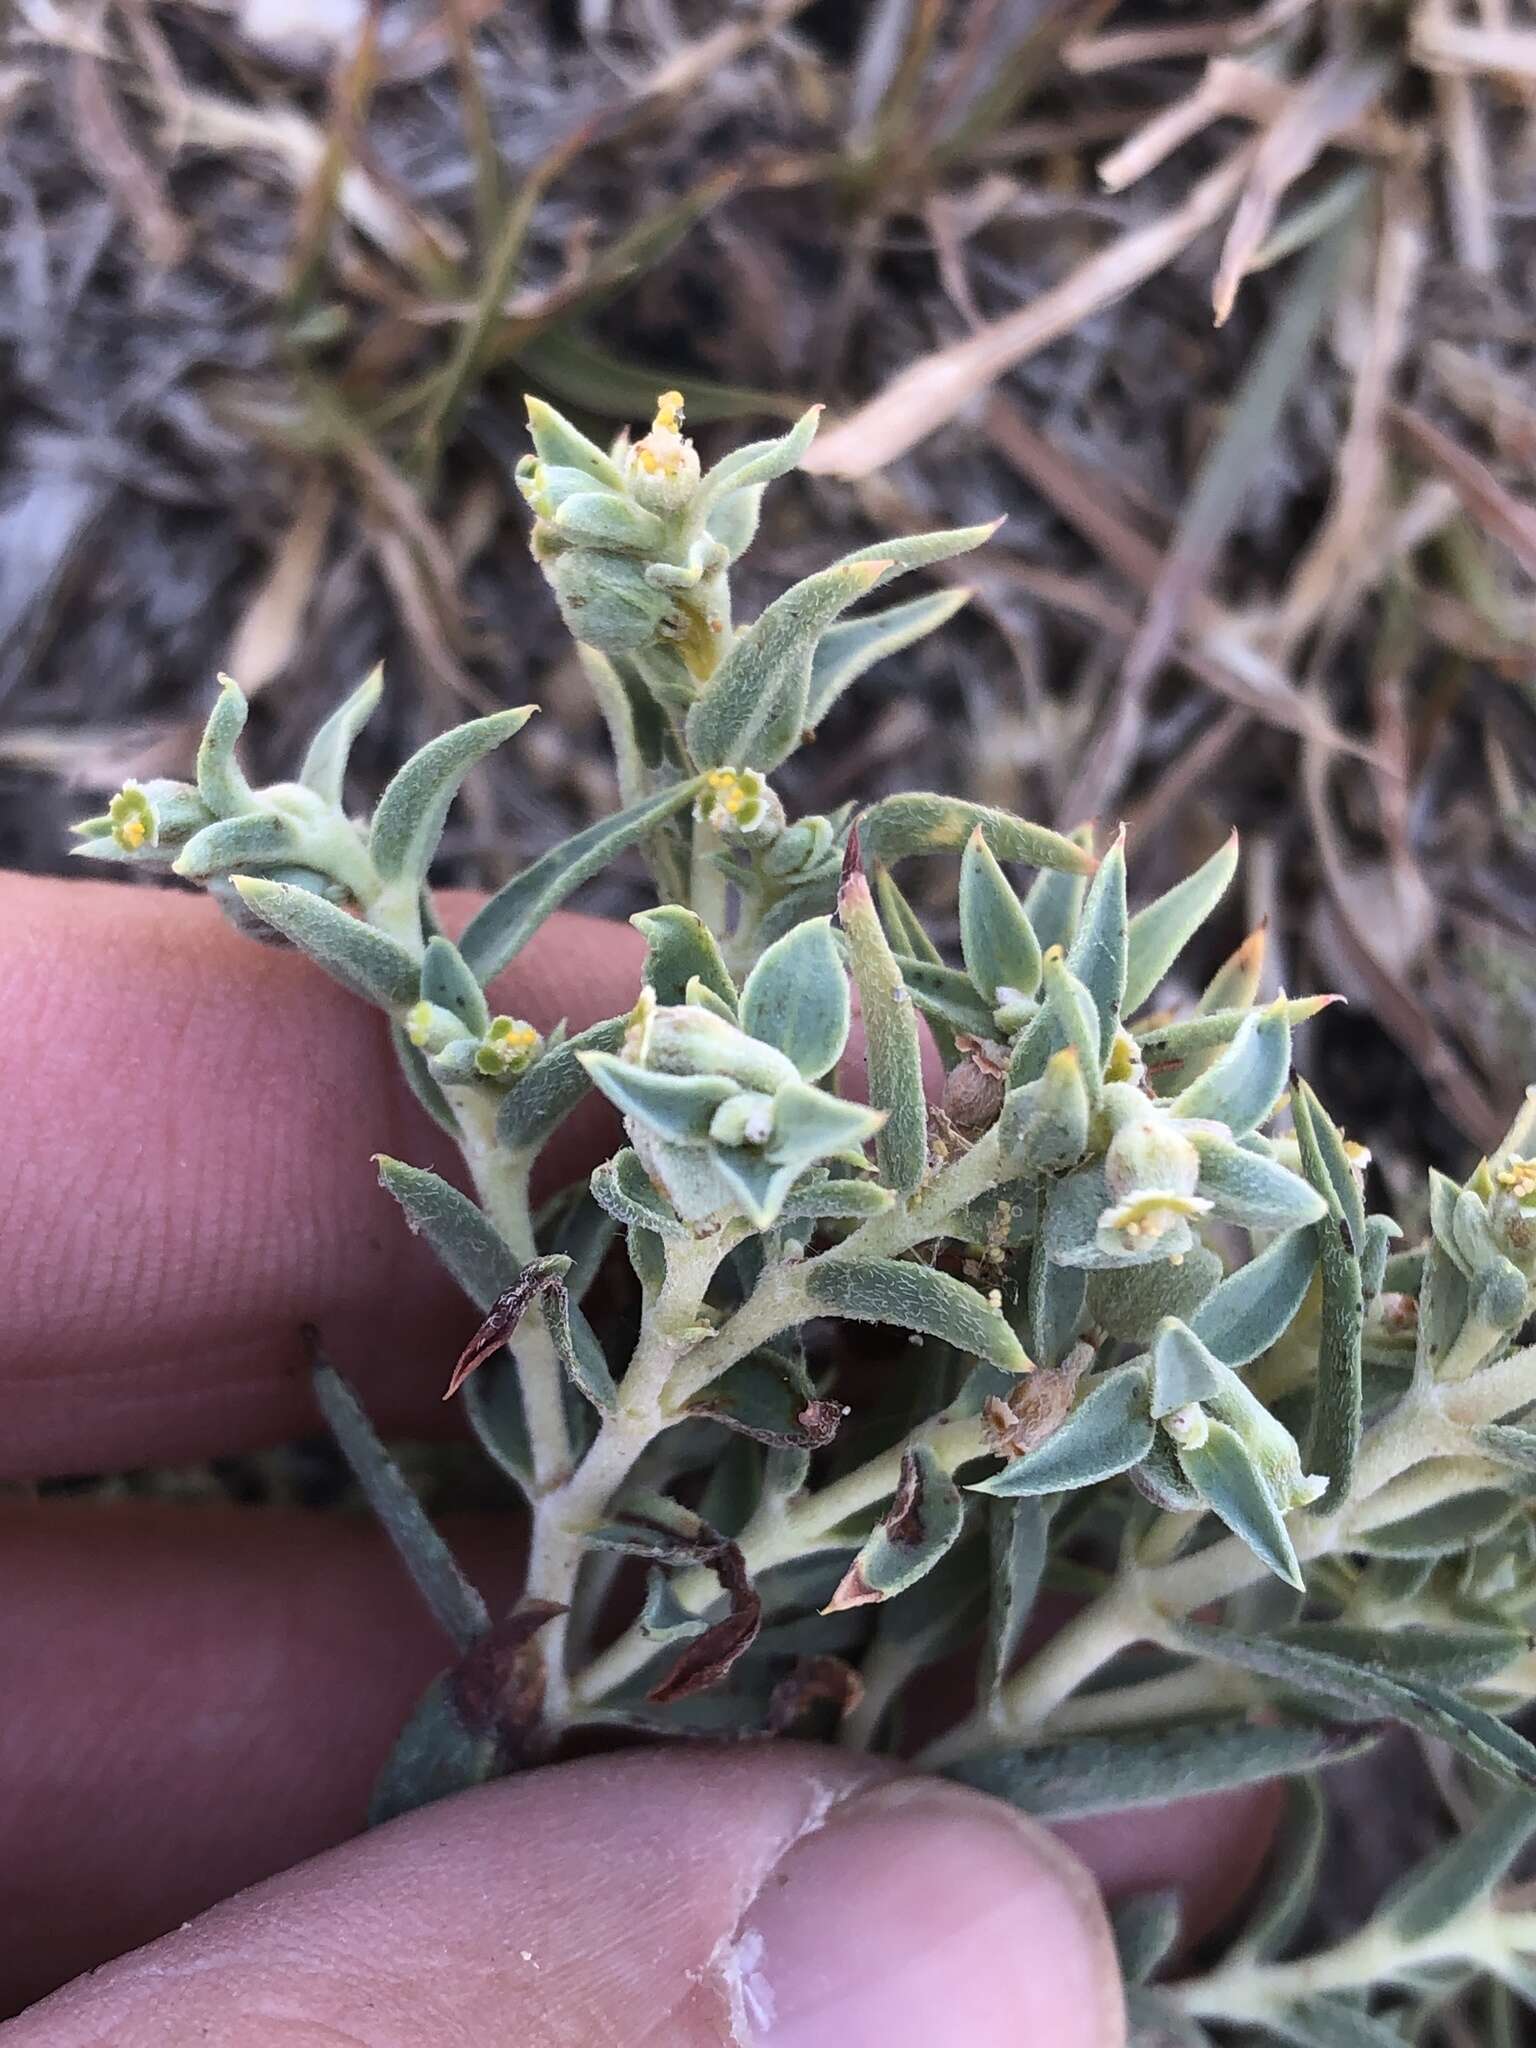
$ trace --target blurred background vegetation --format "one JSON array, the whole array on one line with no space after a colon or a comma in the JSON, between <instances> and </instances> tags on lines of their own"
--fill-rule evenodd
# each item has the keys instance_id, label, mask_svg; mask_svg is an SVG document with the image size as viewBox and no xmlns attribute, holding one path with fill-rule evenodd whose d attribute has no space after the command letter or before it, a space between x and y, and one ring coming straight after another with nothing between
<instances>
[{"instance_id":1,"label":"blurred background vegetation","mask_svg":"<svg viewBox=\"0 0 1536 2048\"><path fill-rule=\"evenodd\" d=\"M1157 890L1240 826L1247 885L1212 953L1266 921L1270 982L1349 995L1311 1029L1306 1058L1335 1111L1373 1143L1385 1200L1410 1224L1425 1156L1459 1170L1496 1136L1536 1058L1536 651L1532 639L1536 530L1536 20L1513 0L865 0L382 0L13 0L0 72L0 450L0 860L56 870L81 798L133 774L184 773L220 667L256 695L252 744L271 769L341 690L383 658L392 690L359 769L379 779L404 750L474 709L536 697L547 713L473 785L450 842L455 877L490 885L616 800L598 721L527 547L514 483L525 388L550 396L606 437L679 384L706 453L819 397L831 407L810 475L779 488L746 580L749 601L881 532L1009 515L995 543L956 568L976 597L951 628L860 684L787 781L790 806L820 810L916 781L1058 823L1128 821L1141 891ZM925 907L942 929L955 876L932 873ZM593 907L632 909L621 878Z\"/></svg>"}]
</instances>

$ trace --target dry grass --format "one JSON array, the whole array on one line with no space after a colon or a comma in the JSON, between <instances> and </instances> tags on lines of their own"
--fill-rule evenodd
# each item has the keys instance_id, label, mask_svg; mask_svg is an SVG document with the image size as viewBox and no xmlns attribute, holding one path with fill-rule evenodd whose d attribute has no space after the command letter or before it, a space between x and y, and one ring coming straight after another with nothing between
<instances>
[{"instance_id":1,"label":"dry grass","mask_svg":"<svg viewBox=\"0 0 1536 2048\"><path fill-rule=\"evenodd\" d=\"M453 845L460 873L490 881L612 799L595 718L521 543L519 390L534 385L610 429L680 381L696 423L832 401L813 481L787 489L753 562L762 595L846 536L1010 513L964 620L858 692L797 771L792 800L817 809L894 784L920 756L933 781L1060 822L1127 816L1151 887L1240 824L1250 843L1248 896L1216 943L1267 917L1274 976L1341 987L1359 1002L1317 1028L1309 1055L1347 1117L1373 1126L1390 1195L1431 1149L1454 1163L1488 1141L1536 1050L1536 870L1533 865L1536 249L1536 23L1510 0L1370 8L1356 0L1267 0L1250 10L1081 0L891 0L715 9L699 0L310 5L302 41L274 42L270 0L22 1L0 62L0 336L10 389L0 490L0 853L51 867L77 785L183 760L216 668L261 691L257 742L275 759L334 689L385 658L395 710L364 772L469 706L537 694L553 712L468 803ZM932 876L928 905L942 923L953 878Z\"/></svg>"}]
</instances>

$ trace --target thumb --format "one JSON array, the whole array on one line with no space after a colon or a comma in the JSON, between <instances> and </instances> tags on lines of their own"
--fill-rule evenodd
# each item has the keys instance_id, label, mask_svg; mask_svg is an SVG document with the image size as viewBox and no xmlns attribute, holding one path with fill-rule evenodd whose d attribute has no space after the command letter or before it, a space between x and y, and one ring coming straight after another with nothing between
<instances>
[{"instance_id":1,"label":"thumb","mask_svg":"<svg viewBox=\"0 0 1536 2048\"><path fill-rule=\"evenodd\" d=\"M1125 2022L1112 1941L1092 1880L1061 1845L1001 1805L940 1781L899 1777L835 1753L780 1743L709 1752L624 1753L537 1772L424 1809L237 1897L171 1935L75 1983L0 2030L2 2048L135 2048L194 2039L215 2048L314 2048L342 2041L374 2048L446 2048L467 2042L515 2042L522 2048L901 2048L1124 2048Z\"/></svg>"}]
</instances>

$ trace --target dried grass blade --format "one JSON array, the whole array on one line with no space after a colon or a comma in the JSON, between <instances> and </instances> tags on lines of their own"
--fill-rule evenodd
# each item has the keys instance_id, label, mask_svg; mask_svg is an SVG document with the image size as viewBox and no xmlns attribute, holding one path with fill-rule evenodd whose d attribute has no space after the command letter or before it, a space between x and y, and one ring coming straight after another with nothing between
<instances>
[{"instance_id":1,"label":"dried grass blade","mask_svg":"<svg viewBox=\"0 0 1536 2048\"><path fill-rule=\"evenodd\" d=\"M1408 443L1450 482L1468 514L1480 528L1503 543L1529 575L1536 576L1536 508L1519 501L1498 480L1486 464L1414 408L1399 404L1390 408L1389 419Z\"/></svg>"},{"instance_id":2,"label":"dried grass blade","mask_svg":"<svg viewBox=\"0 0 1536 2048\"><path fill-rule=\"evenodd\" d=\"M1162 269L1223 214L1241 189L1252 157L1251 146L1241 147L1196 184L1181 206L1125 233L1036 300L964 341L928 355L897 376L883 391L815 442L803 467L817 473L859 479L890 463L949 422L996 379Z\"/></svg>"}]
</instances>

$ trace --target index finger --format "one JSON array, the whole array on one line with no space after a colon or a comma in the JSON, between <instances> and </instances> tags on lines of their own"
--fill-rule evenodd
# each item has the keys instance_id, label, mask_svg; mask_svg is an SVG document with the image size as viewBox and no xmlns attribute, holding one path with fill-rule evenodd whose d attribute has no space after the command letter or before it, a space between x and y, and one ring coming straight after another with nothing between
<instances>
[{"instance_id":1,"label":"index finger","mask_svg":"<svg viewBox=\"0 0 1536 2048\"><path fill-rule=\"evenodd\" d=\"M206 899L111 883L0 877L6 996L6 1084L0 1088L0 1270L6 1274L6 1316L0 1320L0 1379L5 1401L0 1477L37 1476L203 1458L304 1434L317 1425L298 1331L314 1322L386 1431L418 1427L437 1410L447 1367L475 1316L379 1186L371 1157L380 1150L456 1178L457 1150L416 1105L397 1068L383 1019L299 957L240 937ZM644 943L628 927L561 913L539 931L495 990L499 1004L545 1030L566 1016L574 1029L632 1005ZM562 1131L562 1153L573 1171L601 1156L597 1105L589 1104ZM447 898L444 921L462 923L469 904Z\"/></svg>"}]
</instances>

